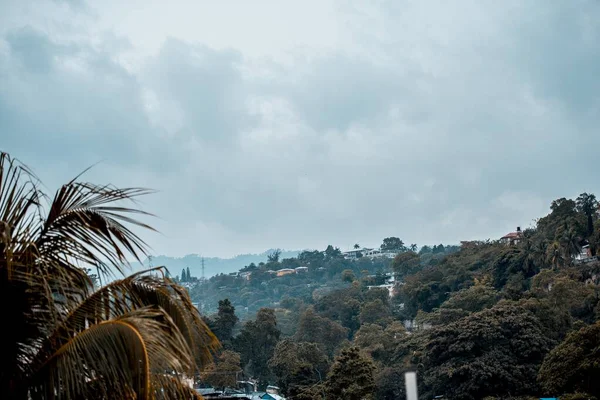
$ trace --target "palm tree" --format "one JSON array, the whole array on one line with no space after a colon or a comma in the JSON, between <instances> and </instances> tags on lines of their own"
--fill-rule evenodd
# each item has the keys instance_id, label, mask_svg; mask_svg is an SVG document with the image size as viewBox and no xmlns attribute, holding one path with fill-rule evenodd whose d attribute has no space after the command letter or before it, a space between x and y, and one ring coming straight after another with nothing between
<instances>
[{"instance_id":1,"label":"palm tree","mask_svg":"<svg viewBox=\"0 0 600 400\"><path fill-rule=\"evenodd\" d=\"M547 261L551 264L553 269L559 269L564 262L565 261L560 244L555 241L549 245L546 249L546 255Z\"/></svg>"},{"instance_id":2,"label":"palm tree","mask_svg":"<svg viewBox=\"0 0 600 400\"><path fill-rule=\"evenodd\" d=\"M354 245L354 249L359 249L360 247L361 246L357 243L355 244Z\"/></svg>"},{"instance_id":3,"label":"palm tree","mask_svg":"<svg viewBox=\"0 0 600 400\"><path fill-rule=\"evenodd\" d=\"M572 262L574 257L581 252L580 239L575 230L572 228L565 231L564 232L561 238L560 243L567 262L570 263Z\"/></svg>"},{"instance_id":4,"label":"palm tree","mask_svg":"<svg viewBox=\"0 0 600 400\"><path fill-rule=\"evenodd\" d=\"M146 251L146 244L129 229L133 226L153 229L133 218L131 214L148 215L138 209L125 207L122 202L150 192L139 188L118 189L111 186L99 186L72 180L57 190L46 213L43 204L49 200L41 190L39 181L29 169L6 153L0 153L0 295L4 324L0 362L0 399L141 399L160 398L187 399L200 397L183 381L210 362L219 343L201 319L185 290L163 276L164 268L154 268L114 281L96 290L86 272L89 267L108 278L114 268L121 275L127 265L126 253L139 260Z\"/></svg>"}]
</instances>

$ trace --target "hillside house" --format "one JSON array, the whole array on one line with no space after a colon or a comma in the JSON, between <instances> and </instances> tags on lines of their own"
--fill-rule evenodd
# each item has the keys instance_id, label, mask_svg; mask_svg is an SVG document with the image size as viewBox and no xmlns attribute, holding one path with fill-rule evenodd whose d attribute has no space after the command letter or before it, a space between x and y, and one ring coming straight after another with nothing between
<instances>
[{"instance_id":1,"label":"hillside house","mask_svg":"<svg viewBox=\"0 0 600 400\"><path fill-rule=\"evenodd\" d=\"M360 249L356 249L342 253L344 257L349 260L355 260L362 257L372 258L371 259L380 257L393 258L399 253L396 251L383 251L379 249L367 248Z\"/></svg>"},{"instance_id":2,"label":"hillside house","mask_svg":"<svg viewBox=\"0 0 600 400\"><path fill-rule=\"evenodd\" d=\"M523 237L523 233L520 227L517 227L517 229L515 232L511 232L505 235L501 238L500 237L500 242L507 245L515 245L519 243L522 239Z\"/></svg>"},{"instance_id":3,"label":"hillside house","mask_svg":"<svg viewBox=\"0 0 600 400\"><path fill-rule=\"evenodd\" d=\"M296 273L295 269L285 268L286 269L282 269L275 271L277 277L285 276L286 275Z\"/></svg>"},{"instance_id":4,"label":"hillside house","mask_svg":"<svg viewBox=\"0 0 600 400\"><path fill-rule=\"evenodd\" d=\"M239 274L239 278L240 276L241 278L246 280L250 280L250 279L252 272L248 271L250 272L243 272Z\"/></svg>"},{"instance_id":5,"label":"hillside house","mask_svg":"<svg viewBox=\"0 0 600 400\"><path fill-rule=\"evenodd\" d=\"M354 249L343 253L344 258L351 260L355 260L359 258L364 256L366 252L372 251L374 249L368 248L364 248L360 249Z\"/></svg>"},{"instance_id":6,"label":"hillside house","mask_svg":"<svg viewBox=\"0 0 600 400\"><path fill-rule=\"evenodd\" d=\"M589 244L584 244L581 248L580 252L577 254L573 256L574 263L579 264L583 263L587 263L597 261L598 257L592 255L591 249Z\"/></svg>"}]
</instances>

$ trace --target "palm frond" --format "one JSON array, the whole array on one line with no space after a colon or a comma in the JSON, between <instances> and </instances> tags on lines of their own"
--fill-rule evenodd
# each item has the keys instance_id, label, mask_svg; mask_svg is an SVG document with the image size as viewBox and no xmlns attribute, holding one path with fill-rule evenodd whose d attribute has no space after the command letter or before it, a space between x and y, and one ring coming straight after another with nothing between
<instances>
[{"instance_id":1,"label":"palm frond","mask_svg":"<svg viewBox=\"0 0 600 400\"><path fill-rule=\"evenodd\" d=\"M62 187L56 194L52 202L49 213L38 237L36 244L42 257L58 261L62 261L66 257L91 265L97 265L102 273L110 275L110 266L123 273L123 265L128 264L124 252L128 252L141 262L140 255L146 253L147 244L121 222L153 230L150 226L126 215L131 214L152 215L137 209L124 207L106 206L106 204L127 200L153 192L147 189L137 188L118 189L111 186L100 186L72 181Z\"/></svg>"},{"instance_id":2,"label":"palm frond","mask_svg":"<svg viewBox=\"0 0 600 400\"><path fill-rule=\"evenodd\" d=\"M189 356L189 349L169 317L161 309L145 308L130 313L118 318L93 325L71 338L54 353L48 359L34 374L30 387L34 398L48 398L53 394L71 398L130 398L143 399L156 397L151 393L163 384L153 383L154 377L169 374L175 377L192 376L194 362Z\"/></svg>"},{"instance_id":3,"label":"palm frond","mask_svg":"<svg viewBox=\"0 0 600 400\"><path fill-rule=\"evenodd\" d=\"M29 169L5 153L0 152L0 302L7 305L4 316L9 326L3 337L3 355L0 359L0 398L38 399L53 398L75 399L82 398L114 399L173 398L200 398L182 379L194 376L198 368L210 363L219 342L200 317L186 290L164 276L164 268L155 268L115 281L95 292L85 267L98 268L99 274L110 275L113 268L123 274L128 253L140 261L148 245L131 230L137 227L154 230L134 217L152 215L120 204L151 192L147 189L133 188L122 189L72 181L61 187L52 198L47 216L43 211L42 199L49 199L40 189L41 183Z\"/></svg>"},{"instance_id":4,"label":"palm frond","mask_svg":"<svg viewBox=\"0 0 600 400\"><path fill-rule=\"evenodd\" d=\"M191 350L199 367L209 364L220 345L216 337L200 317L198 311L189 298L188 294L172 281L166 278L159 278L147 274L157 271L162 271L163 267L156 267L110 283L83 300L71 310L64 320L49 337L39 353L38 359L43 359L56 348L63 345L65 341L85 330L89 325L112 319L144 307L153 306L162 309L169 317L180 333Z\"/></svg>"}]
</instances>

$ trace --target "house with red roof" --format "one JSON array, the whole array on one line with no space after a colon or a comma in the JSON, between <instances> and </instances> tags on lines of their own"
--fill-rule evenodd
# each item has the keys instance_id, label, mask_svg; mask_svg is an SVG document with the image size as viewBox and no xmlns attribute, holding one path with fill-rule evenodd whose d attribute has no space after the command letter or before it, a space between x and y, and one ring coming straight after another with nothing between
<instances>
[{"instance_id":1,"label":"house with red roof","mask_svg":"<svg viewBox=\"0 0 600 400\"><path fill-rule=\"evenodd\" d=\"M515 232L511 232L507 234L500 238L500 242L505 244L508 245L515 245L519 243L522 239L523 237L523 233L520 227L517 227L517 229Z\"/></svg>"}]
</instances>

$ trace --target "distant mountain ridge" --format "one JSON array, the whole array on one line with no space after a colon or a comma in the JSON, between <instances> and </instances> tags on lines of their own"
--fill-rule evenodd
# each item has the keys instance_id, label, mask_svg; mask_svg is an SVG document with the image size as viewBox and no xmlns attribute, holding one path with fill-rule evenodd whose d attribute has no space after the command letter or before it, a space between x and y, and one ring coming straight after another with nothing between
<instances>
[{"instance_id":1,"label":"distant mountain ridge","mask_svg":"<svg viewBox=\"0 0 600 400\"><path fill-rule=\"evenodd\" d=\"M207 279L215 275L222 273L226 274L238 271L251 263L257 264L261 262L266 262L269 254L273 253L277 249L271 249L259 254L244 254L236 256L232 258L204 257L205 271L205 276ZM197 254L191 254L181 257L172 257L164 255L152 256L151 266L166 266L172 276L181 275L182 269L189 267L192 276L198 277L202 277L202 256ZM281 250L280 259L296 257L302 250ZM131 263L133 271L138 271L144 268L150 267L150 261L146 258L142 264L135 262Z\"/></svg>"}]
</instances>

